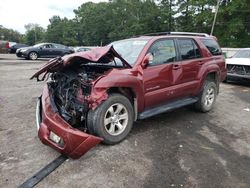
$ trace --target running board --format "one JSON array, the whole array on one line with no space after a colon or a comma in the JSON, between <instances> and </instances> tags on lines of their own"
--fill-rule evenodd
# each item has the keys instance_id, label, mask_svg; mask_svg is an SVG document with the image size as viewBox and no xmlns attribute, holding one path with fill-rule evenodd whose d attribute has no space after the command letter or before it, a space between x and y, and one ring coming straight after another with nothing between
<instances>
[{"instance_id":1,"label":"running board","mask_svg":"<svg viewBox=\"0 0 250 188\"><path fill-rule=\"evenodd\" d=\"M181 107L192 104L198 101L198 100L197 96L196 98L186 98L172 102L166 104L153 108L150 109L143 112L138 115L138 119L145 119L156 115L159 114L175 109Z\"/></svg>"}]
</instances>

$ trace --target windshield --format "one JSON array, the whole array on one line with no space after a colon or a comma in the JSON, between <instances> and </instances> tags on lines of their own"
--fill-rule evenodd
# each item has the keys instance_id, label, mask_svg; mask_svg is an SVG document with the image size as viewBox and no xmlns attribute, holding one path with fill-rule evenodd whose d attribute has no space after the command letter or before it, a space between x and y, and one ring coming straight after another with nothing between
<instances>
[{"instance_id":1,"label":"windshield","mask_svg":"<svg viewBox=\"0 0 250 188\"><path fill-rule=\"evenodd\" d=\"M237 52L233 57L234 58L250 58L250 50L241 50Z\"/></svg>"},{"instance_id":2,"label":"windshield","mask_svg":"<svg viewBox=\"0 0 250 188\"><path fill-rule=\"evenodd\" d=\"M111 43L110 45L113 45L114 49L131 65L134 65L140 53L146 44L147 44L148 40L146 39L133 39L131 40L124 40ZM115 58L116 63L118 64L122 64L122 62L117 58Z\"/></svg>"}]
</instances>

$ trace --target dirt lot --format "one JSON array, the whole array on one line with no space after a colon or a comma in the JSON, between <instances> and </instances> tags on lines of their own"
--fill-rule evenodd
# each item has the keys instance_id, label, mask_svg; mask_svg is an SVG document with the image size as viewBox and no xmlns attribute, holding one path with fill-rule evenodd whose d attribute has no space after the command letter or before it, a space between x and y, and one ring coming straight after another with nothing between
<instances>
[{"instance_id":1,"label":"dirt lot","mask_svg":"<svg viewBox=\"0 0 250 188\"><path fill-rule=\"evenodd\" d=\"M107 146L99 145L78 160L68 160L36 186L39 187L132 187L216 187L250 187L250 111L250 87L246 85L222 84L221 91L214 110L206 114L194 112L188 108L184 108L135 123L131 133L125 141L115 146ZM30 81L29 77L47 60L36 61L18 60L12 55L0 55L0 173L0 187L16 187L22 183L58 156L57 152L41 143L37 137L35 122L35 107L36 99L42 91L43 83L38 83L34 80Z\"/></svg>"}]
</instances>

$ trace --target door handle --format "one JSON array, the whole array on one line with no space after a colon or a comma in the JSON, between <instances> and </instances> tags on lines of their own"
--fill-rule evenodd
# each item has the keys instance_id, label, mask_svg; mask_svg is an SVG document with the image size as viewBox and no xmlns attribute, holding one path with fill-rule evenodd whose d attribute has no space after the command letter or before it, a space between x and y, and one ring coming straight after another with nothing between
<instances>
[{"instance_id":1,"label":"door handle","mask_svg":"<svg viewBox=\"0 0 250 188\"><path fill-rule=\"evenodd\" d=\"M174 64L173 67L174 70L180 69L181 67L182 66L178 64Z\"/></svg>"},{"instance_id":2,"label":"door handle","mask_svg":"<svg viewBox=\"0 0 250 188\"><path fill-rule=\"evenodd\" d=\"M203 65L204 63L204 61L199 61L198 65Z\"/></svg>"}]
</instances>

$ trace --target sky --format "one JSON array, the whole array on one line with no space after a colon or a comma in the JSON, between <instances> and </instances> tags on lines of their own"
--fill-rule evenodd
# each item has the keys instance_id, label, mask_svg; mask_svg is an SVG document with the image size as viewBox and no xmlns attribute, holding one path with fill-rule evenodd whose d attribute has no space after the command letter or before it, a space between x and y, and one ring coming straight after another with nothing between
<instances>
[{"instance_id":1,"label":"sky","mask_svg":"<svg viewBox=\"0 0 250 188\"><path fill-rule=\"evenodd\" d=\"M73 18L74 16L73 10L78 8L82 4L86 2L91 1L97 3L103 1L108 1L106 0L0 0L0 25L7 28L16 30L22 33L25 33L24 25L30 23L36 23L45 28L46 28L49 23L49 19L54 15L58 15L61 17Z\"/></svg>"}]
</instances>

